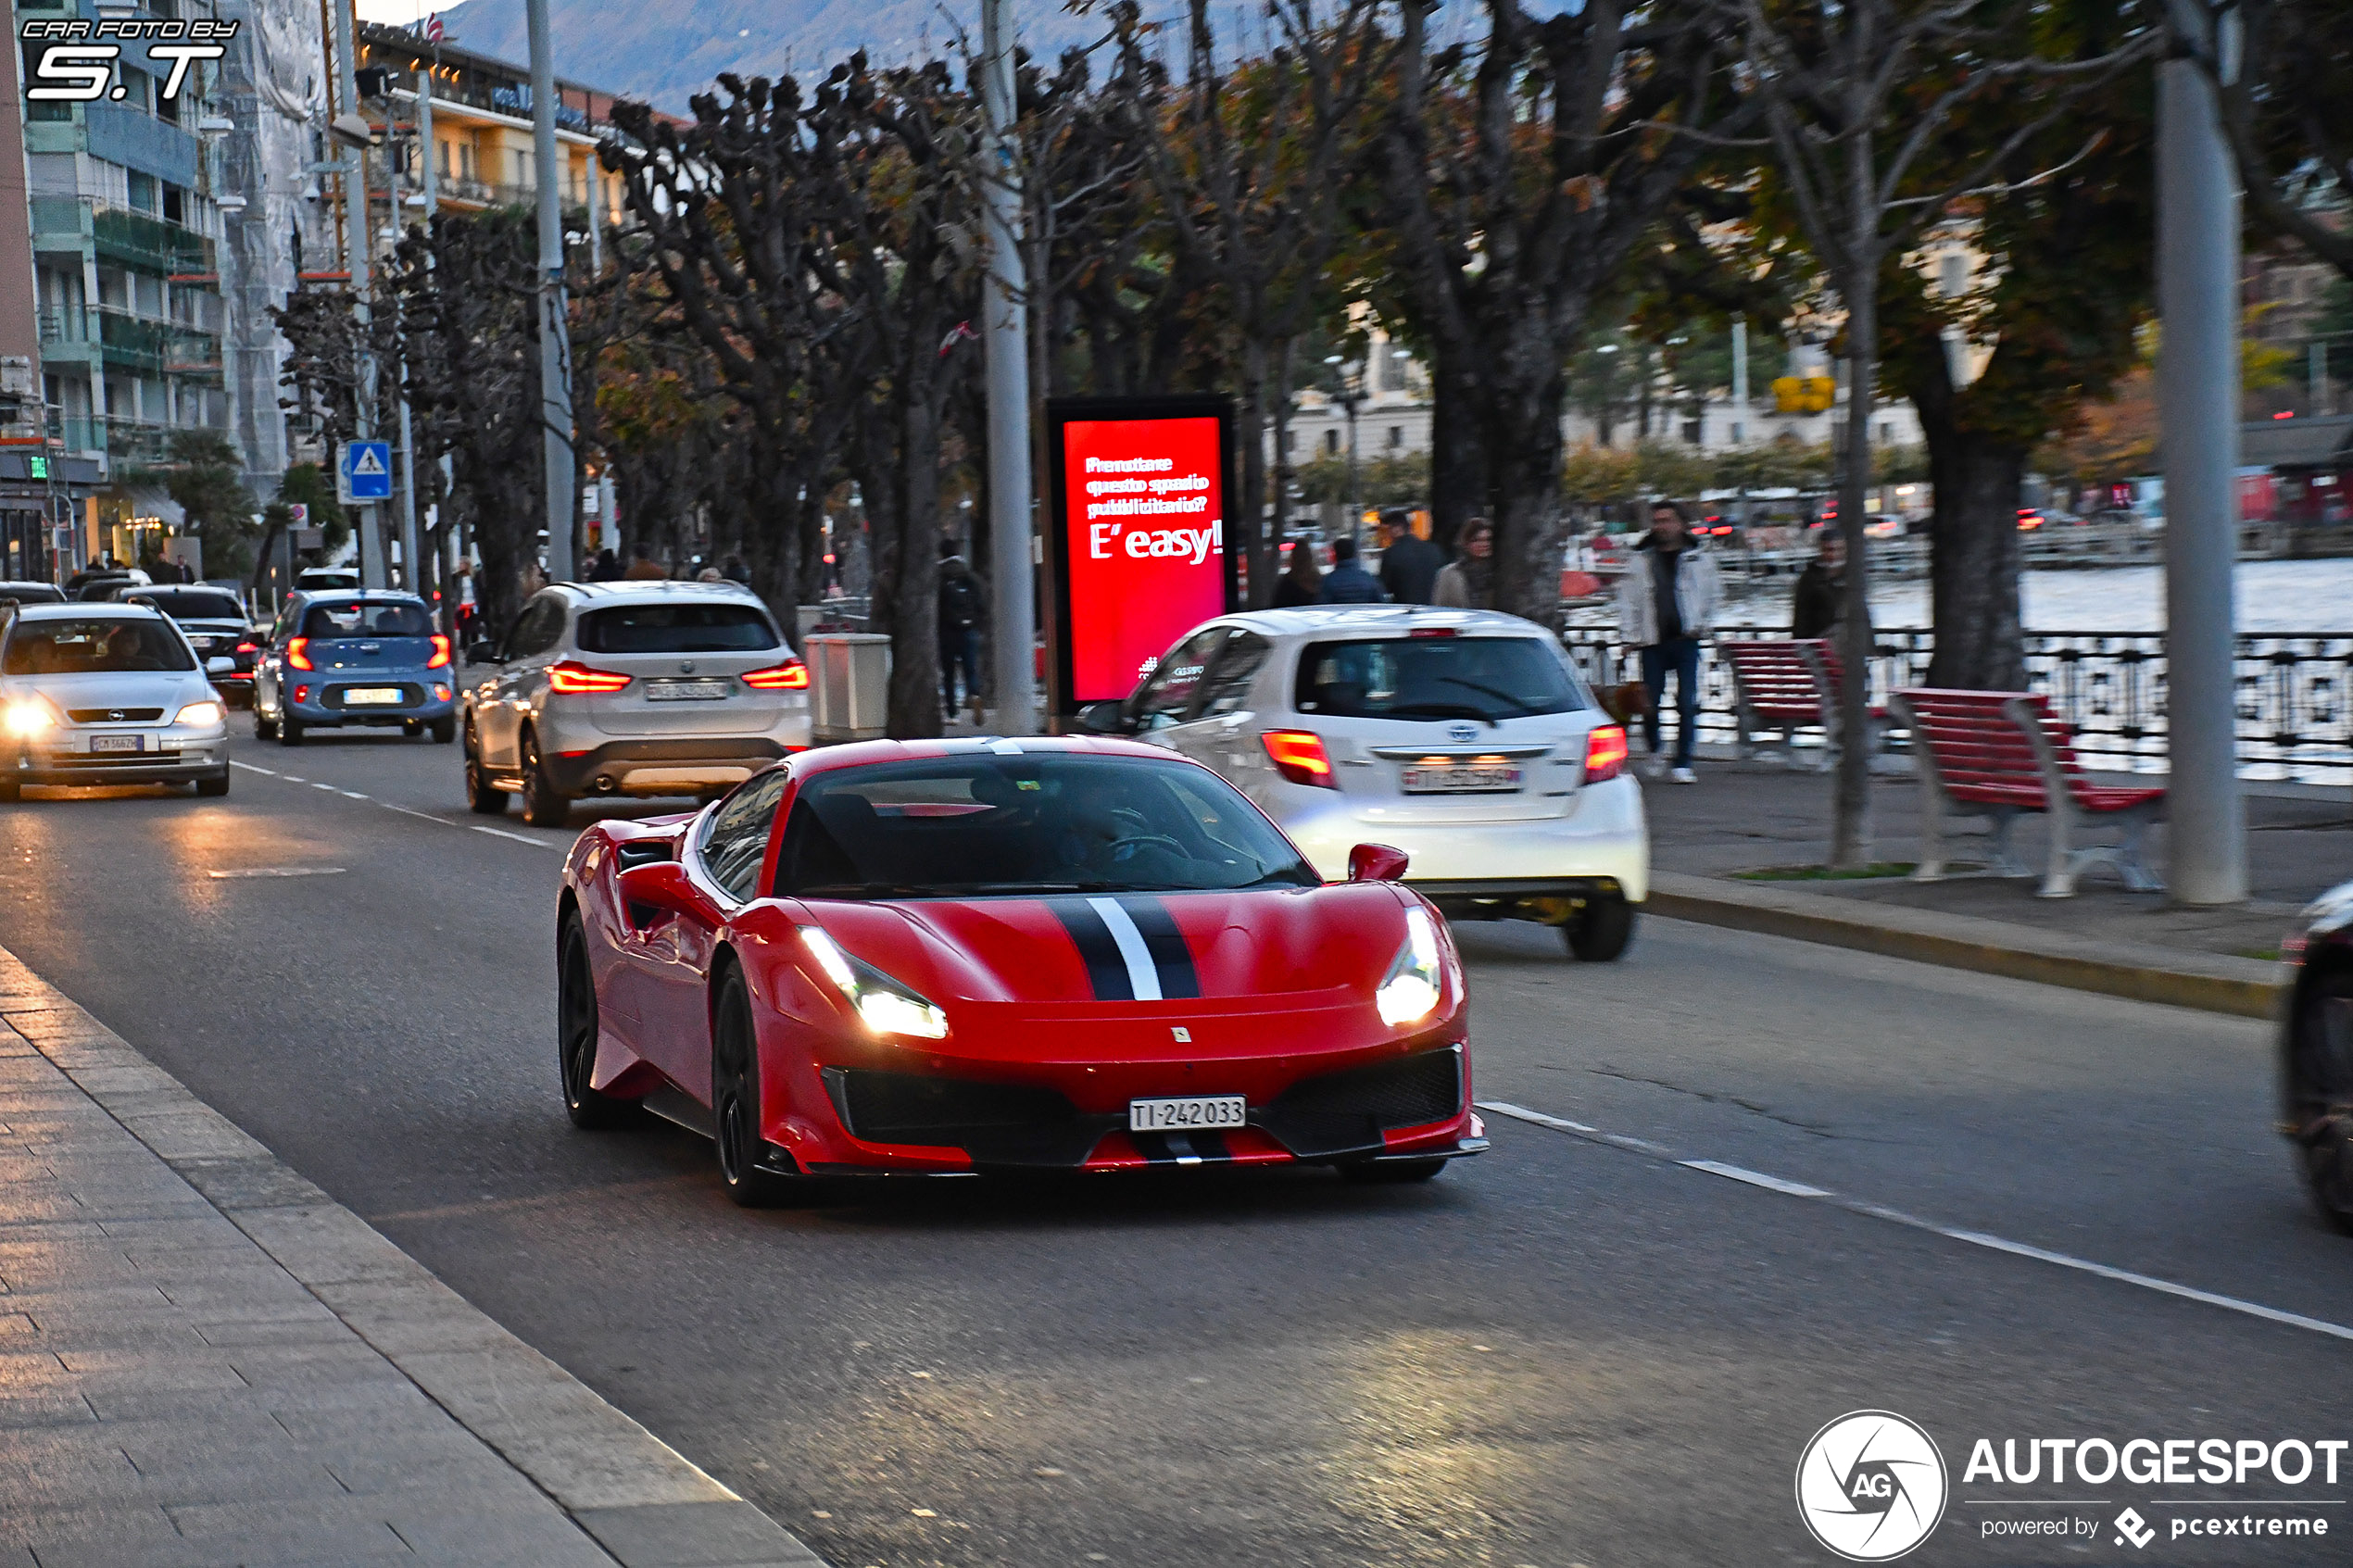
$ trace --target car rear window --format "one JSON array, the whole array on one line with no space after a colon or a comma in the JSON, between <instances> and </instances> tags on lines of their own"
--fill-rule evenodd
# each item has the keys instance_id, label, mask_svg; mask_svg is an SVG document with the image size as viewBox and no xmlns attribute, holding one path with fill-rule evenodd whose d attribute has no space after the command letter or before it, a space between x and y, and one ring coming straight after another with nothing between
<instances>
[{"instance_id":1,"label":"car rear window","mask_svg":"<svg viewBox=\"0 0 2353 1568\"><path fill-rule=\"evenodd\" d=\"M224 593L184 590L161 590L125 596L126 602L150 606L176 620L199 619L245 621L244 607L232 596Z\"/></svg>"},{"instance_id":2,"label":"car rear window","mask_svg":"<svg viewBox=\"0 0 2353 1568\"><path fill-rule=\"evenodd\" d=\"M20 621L9 634L5 659L0 661L0 671L11 676L153 671L183 671L195 669L195 661L183 642L166 622L149 619L92 619Z\"/></svg>"},{"instance_id":3,"label":"car rear window","mask_svg":"<svg viewBox=\"0 0 2353 1568\"><path fill-rule=\"evenodd\" d=\"M763 609L749 603L698 603L618 606L588 611L579 618L577 642L584 652L610 654L653 654L773 650L781 639Z\"/></svg>"},{"instance_id":4,"label":"car rear window","mask_svg":"<svg viewBox=\"0 0 2353 1568\"><path fill-rule=\"evenodd\" d=\"M65 596L61 590L52 585L34 583L0 583L0 602L27 603L52 603L64 602Z\"/></svg>"},{"instance_id":5,"label":"car rear window","mask_svg":"<svg viewBox=\"0 0 2353 1568\"><path fill-rule=\"evenodd\" d=\"M365 638L423 637L432 634L432 623L422 606L415 603L352 601L338 603L330 601L312 605L306 610L300 634L314 640Z\"/></svg>"},{"instance_id":6,"label":"car rear window","mask_svg":"<svg viewBox=\"0 0 2353 1568\"><path fill-rule=\"evenodd\" d=\"M1295 706L1301 713L1359 718L1497 720L1579 710L1584 705L1559 656L1534 637L1411 636L1315 643L1303 649L1296 683Z\"/></svg>"},{"instance_id":7,"label":"car rear window","mask_svg":"<svg viewBox=\"0 0 2353 1568\"><path fill-rule=\"evenodd\" d=\"M1164 892L1317 884L1320 880L1290 843L1233 787L1213 773L1182 761L1032 753L1002 757L959 756L820 771L803 784L787 822L776 876L779 895L835 897L921 897L1034 893Z\"/></svg>"}]
</instances>

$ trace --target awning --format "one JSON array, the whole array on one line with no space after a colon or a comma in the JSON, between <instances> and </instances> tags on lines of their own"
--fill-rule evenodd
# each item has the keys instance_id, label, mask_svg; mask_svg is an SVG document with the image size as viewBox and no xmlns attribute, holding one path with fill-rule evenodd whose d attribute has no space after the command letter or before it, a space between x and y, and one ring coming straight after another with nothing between
<instances>
[{"instance_id":1,"label":"awning","mask_svg":"<svg viewBox=\"0 0 2353 1568\"><path fill-rule=\"evenodd\" d=\"M2242 426L2241 464L2273 469L2324 469L2343 465L2347 447L2353 445L2353 415L2247 421Z\"/></svg>"}]
</instances>

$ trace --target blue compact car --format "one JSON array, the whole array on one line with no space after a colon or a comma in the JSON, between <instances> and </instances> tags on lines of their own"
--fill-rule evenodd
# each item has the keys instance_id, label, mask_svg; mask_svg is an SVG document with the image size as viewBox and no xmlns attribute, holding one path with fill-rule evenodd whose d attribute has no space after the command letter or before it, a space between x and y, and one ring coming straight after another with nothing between
<instances>
[{"instance_id":1,"label":"blue compact car","mask_svg":"<svg viewBox=\"0 0 2353 1568\"><path fill-rule=\"evenodd\" d=\"M456 714L450 641L434 631L429 611L418 596L396 591L303 592L289 596L257 664L254 685L255 736L295 746L308 729L333 726L399 726L411 736L427 733L434 743L449 743L455 736Z\"/></svg>"}]
</instances>

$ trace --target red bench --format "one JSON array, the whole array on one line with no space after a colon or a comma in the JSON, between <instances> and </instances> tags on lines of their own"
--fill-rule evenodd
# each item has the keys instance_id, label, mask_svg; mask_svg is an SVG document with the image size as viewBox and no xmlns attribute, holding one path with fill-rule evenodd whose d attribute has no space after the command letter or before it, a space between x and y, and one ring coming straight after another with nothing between
<instances>
[{"instance_id":1,"label":"red bench","mask_svg":"<svg viewBox=\"0 0 2353 1568\"><path fill-rule=\"evenodd\" d=\"M1995 870L2007 876L2031 875L2010 848L2010 829L2019 813L2040 812L2050 818L2050 850L2040 897L2072 897L2081 872L2093 864L2111 864L2133 891L2162 891L2162 884L2142 857L2146 828L2160 813L2166 792L2160 788L2103 788L2089 782L2073 750L2071 730L2050 713L2046 697L2036 694L1921 688L1897 692L1891 702L1899 721L1910 729L1923 788L1922 856L1913 879L1932 881L1944 875L1945 819L1953 815L1982 815L1992 819ZM2104 822L2122 828L2122 839L2113 846L2076 847L2081 831Z\"/></svg>"},{"instance_id":2,"label":"red bench","mask_svg":"<svg viewBox=\"0 0 2353 1568\"><path fill-rule=\"evenodd\" d=\"M1744 759L1755 756L1759 730L1779 730L1786 737L1789 760L1795 762L1794 734L1800 728L1822 729L1827 744L1818 767L1828 768L1837 756L1838 691L1842 667L1833 646L1824 639L1726 639L1718 642L1717 648L1730 669L1733 679L1740 755ZM1875 721L1884 717L1884 709L1873 709L1870 717Z\"/></svg>"}]
</instances>

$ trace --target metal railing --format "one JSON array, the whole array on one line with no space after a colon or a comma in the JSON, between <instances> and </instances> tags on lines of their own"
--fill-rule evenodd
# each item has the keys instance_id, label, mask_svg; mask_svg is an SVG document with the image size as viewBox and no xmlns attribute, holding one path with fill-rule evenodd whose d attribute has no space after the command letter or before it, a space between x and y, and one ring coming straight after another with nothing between
<instances>
[{"instance_id":1,"label":"metal railing","mask_svg":"<svg viewBox=\"0 0 2353 1568\"><path fill-rule=\"evenodd\" d=\"M2237 754L2242 773L2251 778L2341 780L2353 766L2353 633L2242 634L2235 658ZM2077 750L2096 766L2119 771L2162 771L2167 759L2166 640L2162 633L2063 632L2025 635L2029 689L2047 695L2057 714L2075 729ZM1880 707L1893 690L1926 684L1934 640L1924 628L1879 629L1870 667L1870 701ZM1700 738L1729 743L1738 738L1730 668L1718 656L1721 639L1785 637L1778 629L1730 628L1702 653ZM1569 654L1592 684L1613 684L1640 679L1639 659L1611 628L1572 627L1563 633Z\"/></svg>"}]
</instances>

